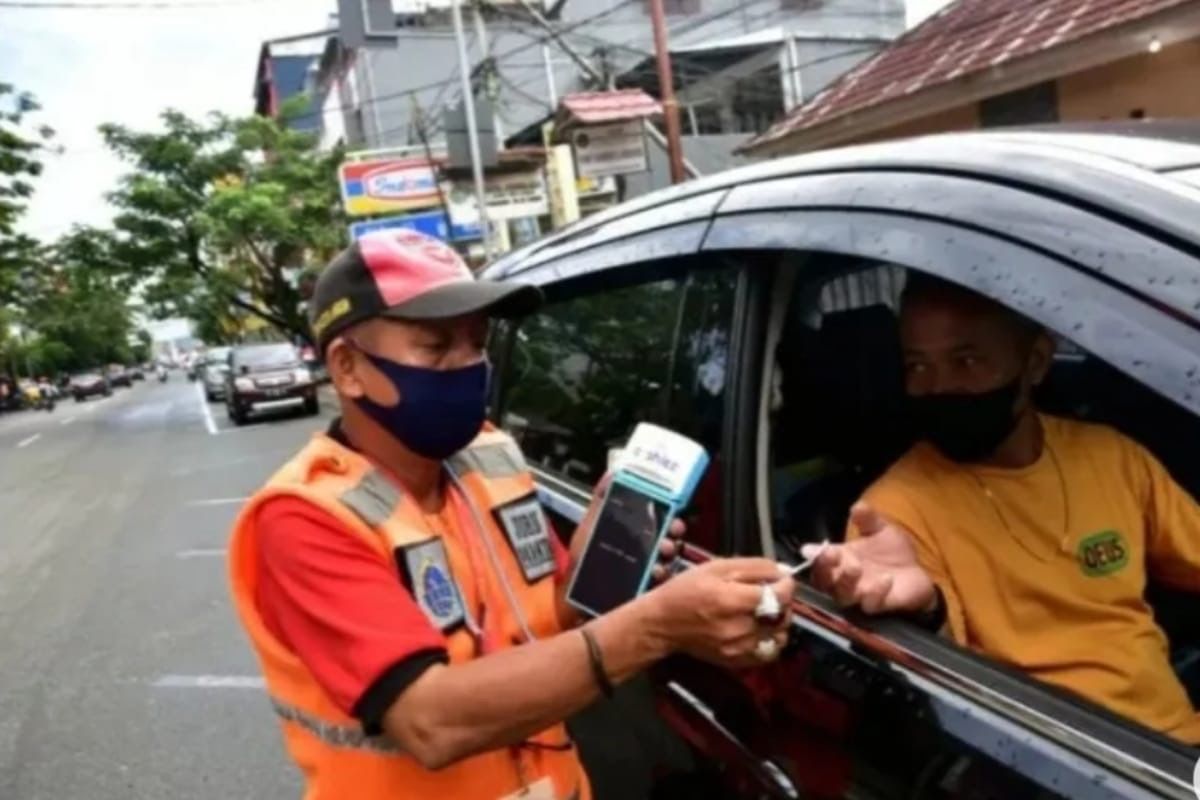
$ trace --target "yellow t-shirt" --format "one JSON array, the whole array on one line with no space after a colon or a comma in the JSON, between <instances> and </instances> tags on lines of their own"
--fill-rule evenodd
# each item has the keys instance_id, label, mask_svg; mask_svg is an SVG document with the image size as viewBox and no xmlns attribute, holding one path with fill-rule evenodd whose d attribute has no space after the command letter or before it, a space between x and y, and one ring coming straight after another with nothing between
<instances>
[{"instance_id":1,"label":"yellow t-shirt","mask_svg":"<svg viewBox=\"0 0 1200 800\"><path fill-rule=\"evenodd\" d=\"M913 533L920 562L945 594L950 629L956 641L1188 743L1200 743L1200 718L1168 662L1168 643L1144 597L1148 573L1174 587L1200 592L1200 507L1144 448L1110 428L1043 416L1046 446L1038 462L1022 470L955 464L924 442L912 448L864 496L882 514Z\"/></svg>"}]
</instances>

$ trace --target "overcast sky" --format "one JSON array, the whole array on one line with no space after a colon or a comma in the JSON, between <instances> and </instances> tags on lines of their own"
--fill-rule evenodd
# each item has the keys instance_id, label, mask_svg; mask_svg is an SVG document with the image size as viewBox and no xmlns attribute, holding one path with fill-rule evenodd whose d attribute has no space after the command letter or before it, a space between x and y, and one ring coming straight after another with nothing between
<instances>
[{"instance_id":1,"label":"overcast sky","mask_svg":"<svg viewBox=\"0 0 1200 800\"><path fill-rule=\"evenodd\" d=\"M169 105L196 115L215 109L236 114L252 111L252 84L259 46L263 40L322 29L336 0L117 0L209 6L158 10L26 9L0 7L0 80L35 93L45 109L30 122L54 126L65 152L49 159L23 227L38 238L52 238L76 223L105 224L112 214L103 197L124 169L105 149L95 128L107 120L138 127L155 126L158 112ZM910 22L938 9L948 0L909 0ZM93 5L107 0L78 0Z\"/></svg>"},{"instance_id":2,"label":"overcast sky","mask_svg":"<svg viewBox=\"0 0 1200 800\"><path fill-rule=\"evenodd\" d=\"M0 7L0 80L34 93L45 108L30 121L55 127L65 154L49 158L23 227L36 237L51 238L78 222L104 224L112 214L103 197L124 169L104 148L95 128L107 120L140 127L154 127L159 110L172 106L196 115L215 109L241 115L253 111L252 87L259 46L264 39L323 29L335 0L165 0L209 7L165 10L21 9Z\"/></svg>"}]
</instances>

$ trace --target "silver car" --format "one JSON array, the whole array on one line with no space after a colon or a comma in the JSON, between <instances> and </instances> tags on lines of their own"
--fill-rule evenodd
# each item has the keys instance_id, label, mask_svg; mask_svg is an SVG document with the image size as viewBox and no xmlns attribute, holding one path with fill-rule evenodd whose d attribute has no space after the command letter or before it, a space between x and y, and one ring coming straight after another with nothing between
<instances>
[{"instance_id":1,"label":"silver car","mask_svg":"<svg viewBox=\"0 0 1200 800\"><path fill-rule=\"evenodd\" d=\"M226 393L226 379L229 369L228 361L231 347L218 347L209 349L205 355L202 364L201 372L205 395L209 402L223 400Z\"/></svg>"}]
</instances>

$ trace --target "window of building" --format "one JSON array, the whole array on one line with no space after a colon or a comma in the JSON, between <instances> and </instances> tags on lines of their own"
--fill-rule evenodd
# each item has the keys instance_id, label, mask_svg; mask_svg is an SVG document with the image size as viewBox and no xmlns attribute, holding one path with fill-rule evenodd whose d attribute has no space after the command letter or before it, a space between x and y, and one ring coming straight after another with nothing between
<instances>
[{"instance_id":1,"label":"window of building","mask_svg":"<svg viewBox=\"0 0 1200 800\"><path fill-rule=\"evenodd\" d=\"M985 128L1028 124L1057 122L1059 118L1056 82L1050 81L981 100L979 107L981 126Z\"/></svg>"}]
</instances>

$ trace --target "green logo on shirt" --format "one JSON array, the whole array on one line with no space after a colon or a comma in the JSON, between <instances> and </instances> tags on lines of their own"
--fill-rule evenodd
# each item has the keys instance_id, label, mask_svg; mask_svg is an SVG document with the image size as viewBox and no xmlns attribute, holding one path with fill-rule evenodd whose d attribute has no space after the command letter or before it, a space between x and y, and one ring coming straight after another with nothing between
<instances>
[{"instance_id":1,"label":"green logo on shirt","mask_svg":"<svg viewBox=\"0 0 1200 800\"><path fill-rule=\"evenodd\" d=\"M1090 535L1081 541L1078 548L1078 558L1084 574L1090 577L1101 577L1118 572L1129 564L1129 548L1123 536L1117 530L1107 530Z\"/></svg>"}]
</instances>

